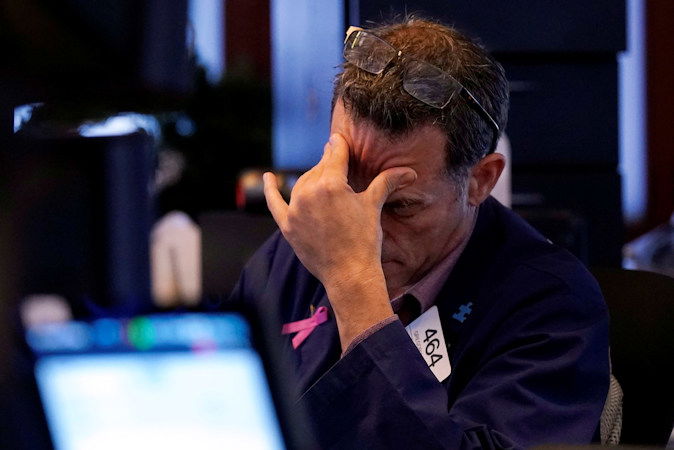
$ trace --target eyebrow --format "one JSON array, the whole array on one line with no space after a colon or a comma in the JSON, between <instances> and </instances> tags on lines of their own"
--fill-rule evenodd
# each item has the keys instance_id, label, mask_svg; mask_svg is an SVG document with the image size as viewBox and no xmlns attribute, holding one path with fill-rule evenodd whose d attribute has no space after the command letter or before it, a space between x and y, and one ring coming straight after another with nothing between
<instances>
[{"instance_id":1,"label":"eyebrow","mask_svg":"<svg viewBox=\"0 0 674 450\"><path fill-rule=\"evenodd\" d=\"M413 204L428 204L431 200L431 196L423 193L408 193L398 194L398 192L394 192L393 194L386 199L384 205L390 205L395 203L402 202Z\"/></svg>"}]
</instances>

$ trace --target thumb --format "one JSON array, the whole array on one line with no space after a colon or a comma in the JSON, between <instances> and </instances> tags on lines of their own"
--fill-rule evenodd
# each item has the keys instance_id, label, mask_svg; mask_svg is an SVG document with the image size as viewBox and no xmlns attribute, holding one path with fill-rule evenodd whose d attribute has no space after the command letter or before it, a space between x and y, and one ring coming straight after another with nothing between
<instances>
[{"instance_id":1,"label":"thumb","mask_svg":"<svg viewBox=\"0 0 674 450\"><path fill-rule=\"evenodd\" d=\"M417 177L416 173L413 169L406 167L394 167L386 170L380 173L370 184L366 191L378 207L381 208L392 193L414 183Z\"/></svg>"}]
</instances>

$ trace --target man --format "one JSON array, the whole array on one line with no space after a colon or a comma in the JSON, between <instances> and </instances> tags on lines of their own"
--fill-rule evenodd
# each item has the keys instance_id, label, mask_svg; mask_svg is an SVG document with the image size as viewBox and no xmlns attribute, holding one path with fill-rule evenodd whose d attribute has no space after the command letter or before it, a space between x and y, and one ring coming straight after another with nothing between
<instances>
[{"instance_id":1,"label":"man","mask_svg":"<svg viewBox=\"0 0 674 450\"><path fill-rule=\"evenodd\" d=\"M346 41L344 71L336 77L331 133L321 161L298 180L288 205L280 195L274 175L265 173L265 197L280 230L252 258L235 289L234 299L253 303L272 318L294 367L299 401L307 410L321 448L507 448L546 443L581 443L593 440L607 392L609 377L606 309L596 283L576 259L543 238L489 195L504 166L503 156L492 152L507 118L508 90L503 68L480 47L452 29L425 20L413 19L369 30L351 29Z\"/></svg>"}]
</instances>

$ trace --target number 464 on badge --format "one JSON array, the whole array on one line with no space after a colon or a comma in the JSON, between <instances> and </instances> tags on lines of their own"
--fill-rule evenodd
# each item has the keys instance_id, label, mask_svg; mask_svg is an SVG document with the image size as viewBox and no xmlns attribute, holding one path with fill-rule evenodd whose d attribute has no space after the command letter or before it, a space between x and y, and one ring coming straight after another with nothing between
<instances>
[{"instance_id":1,"label":"number 464 on badge","mask_svg":"<svg viewBox=\"0 0 674 450\"><path fill-rule=\"evenodd\" d=\"M438 380L442 382L450 375L451 371L447 348L444 337L437 307L433 306L405 328L423 357L426 363Z\"/></svg>"}]
</instances>

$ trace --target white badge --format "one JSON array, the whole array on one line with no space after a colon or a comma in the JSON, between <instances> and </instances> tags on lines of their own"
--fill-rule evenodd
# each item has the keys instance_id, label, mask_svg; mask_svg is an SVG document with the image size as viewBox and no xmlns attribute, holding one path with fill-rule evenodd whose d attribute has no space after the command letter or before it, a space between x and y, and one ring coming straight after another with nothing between
<instances>
[{"instance_id":1,"label":"white badge","mask_svg":"<svg viewBox=\"0 0 674 450\"><path fill-rule=\"evenodd\" d=\"M450 375L451 371L447 348L441 324L437 307L433 306L423 314L406 327L407 332L423 357L428 366L439 381L442 382Z\"/></svg>"}]
</instances>

